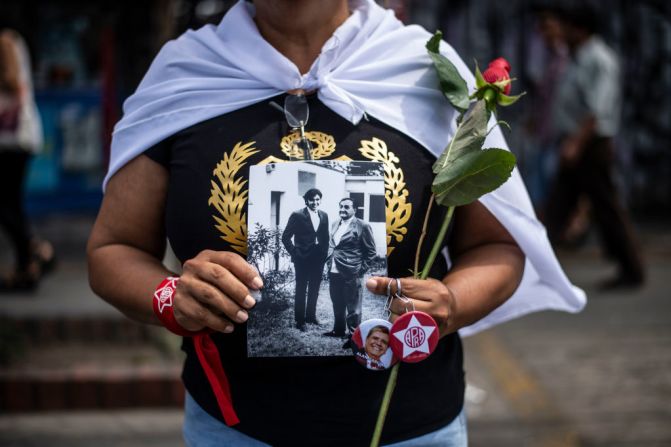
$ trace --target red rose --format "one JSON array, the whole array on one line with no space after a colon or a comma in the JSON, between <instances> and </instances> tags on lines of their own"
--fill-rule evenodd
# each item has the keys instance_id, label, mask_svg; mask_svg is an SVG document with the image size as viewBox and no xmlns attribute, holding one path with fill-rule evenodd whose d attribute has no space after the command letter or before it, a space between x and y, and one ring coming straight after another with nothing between
<instances>
[{"instance_id":1,"label":"red rose","mask_svg":"<svg viewBox=\"0 0 671 447\"><path fill-rule=\"evenodd\" d=\"M497 67L502 68L507 71L506 72L510 73L511 68L510 65L506 59L502 57L500 57L490 62L489 67Z\"/></svg>"},{"instance_id":2,"label":"red rose","mask_svg":"<svg viewBox=\"0 0 671 447\"><path fill-rule=\"evenodd\" d=\"M508 71L500 66L493 66L490 64L488 68L482 73L484 80L489 83L494 83L502 81L509 80L510 78ZM511 83L507 83L503 88L503 92L506 96L510 93L511 87ZM505 59L501 58L497 60L503 60L505 63Z\"/></svg>"}]
</instances>

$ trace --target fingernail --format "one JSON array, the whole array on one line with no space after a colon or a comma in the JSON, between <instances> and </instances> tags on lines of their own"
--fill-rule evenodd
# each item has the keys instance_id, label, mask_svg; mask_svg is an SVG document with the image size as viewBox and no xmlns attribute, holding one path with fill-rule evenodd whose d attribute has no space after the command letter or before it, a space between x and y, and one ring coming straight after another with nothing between
<instances>
[{"instance_id":1,"label":"fingernail","mask_svg":"<svg viewBox=\"0 0 671 447\"><path fill-rule=\"evenodd\" d=\"M259 289L263 287L263 282L260 277L256 277L252 280L252 284L255 288Z\"/></svg>"},{"instance_id":2,"label":"fingernail","mask_svg":"<svg viewBox=\"0 0 671 447\"><path fill-rule=\"evenodd\" d=\"M225 333L229 333L233 332L234 328L232 325L231 325L224 327L224 331Z\"/></svg>"},{"instance_id":3,"label":"fingernail","mask_svg":"<svg viewBox=\"0 0 671 447\"><path fill-rule=\"evenodd\" d=\"M252 296L248 295L247 295L242 303L245 308L249 309L253 307L256 303L256 301Z\"/></svg>"},{"instance_id":4,"label":"fingernail","mask_svg":"<svg viewBox=\"0 0 671 447\"><path fill-rule=\"evenodd\" d=\"M244 322L248 319L248 315L246 311L241 310L237 312L236 317L236 321L240 322L240 323Z\"/></svg>"},{"instance_id":5,"label":"fingernail","mask_svg":"<svg viewBox=\"0 0 671 447\"><path fill-rule=\"evenodd\" d=\"M377 284L377 281L371 278L369 278L366 282L366 286L367 288L372 290L376 288Z\"/></svg>"}]
</instances>

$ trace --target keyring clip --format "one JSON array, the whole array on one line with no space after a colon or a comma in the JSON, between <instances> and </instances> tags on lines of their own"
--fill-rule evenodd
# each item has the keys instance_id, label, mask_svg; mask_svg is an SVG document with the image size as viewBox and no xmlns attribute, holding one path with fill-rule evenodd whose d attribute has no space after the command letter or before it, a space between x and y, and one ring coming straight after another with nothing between
<instances>
[{"instance_id":1,"label":"keyring clip","mask_svg":"<svg viewBox=\"0 0 671 447\"><path fill-rule=\"evenodd\" d=\"M405 306L405 314L409 311L407 304L410 303L412 307L412 311L416 311L415 310L414 300L406 296L402 292L402 284L400 279L397 278L395 279L397 287L397 290L394 295L393 298L399 299Z\"/></svg>"},{"instance_id":2,"label":"keyring clip","mask_svg":"<svg viewBox=\"0 0 671 447\"><path fill-rule=\"evenodd\" d=\"M391 292L391 285L394 280L395 279L390 279L388 283L386 288L387 294L387 299L384 306L383 313L383 318L388 320L390 317L392 312L391 311L391 304L394 297Z\"/></svg>"},{"instance_id":3,"label":"keyring clip","mask_svg":"<svg viewBox=\"0 0 671 447\"><path fill-rule=\"evenodd\" d=\"M412 307L411 311L415 311L415 309L414 300L404 295L400 296L399 295L395 295L394 299L395 298L401 301L405 306L405 313L409 312L408 304L410 304Z\"/></svg>"}]
</instances>

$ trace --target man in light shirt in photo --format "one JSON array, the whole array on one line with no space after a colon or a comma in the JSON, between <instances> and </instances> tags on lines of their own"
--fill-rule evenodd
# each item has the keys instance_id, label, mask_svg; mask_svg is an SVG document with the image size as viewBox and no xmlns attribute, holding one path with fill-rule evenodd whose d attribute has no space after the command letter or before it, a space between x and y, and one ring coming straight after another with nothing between
<instances>
[{"instance_id":1,"label":"man in light shirt in photo","mask_svg":"<svg viewBox=\"0 0 671 447\"><path fill-rule=\"evenodd\" d=\"M329 289L334 311L334 329L324 334L325 336L342 337L347 336L346 328L351 335L361 322L362 306L362 279L376 255L375 241L370 224L354 216L356 209L353 200L348 197L342 199L339 204L339 213L340 219L332 224L329 245Z\"/></svg>"}]
</instances>

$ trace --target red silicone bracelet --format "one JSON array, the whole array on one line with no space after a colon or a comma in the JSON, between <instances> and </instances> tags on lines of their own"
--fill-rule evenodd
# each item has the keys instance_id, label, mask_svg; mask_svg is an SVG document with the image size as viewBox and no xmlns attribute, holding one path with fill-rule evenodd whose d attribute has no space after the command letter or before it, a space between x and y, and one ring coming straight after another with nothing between
<instances>
[{"instance_id":1,"label":"red silicone bracelet","mask_svg":"<svg viewBox=\"0 0 671 447\"><path fill-rule=\"evenodd\" d=\"M173 298L179 281L179 277L168 277L159 284L154 293L153 306L154 312L163 325L170 331L178 335L188 337L208 332L204 330L196 331L190 331L183 328L175 319L173 311Z\"/></svg>"}]
</instances>

